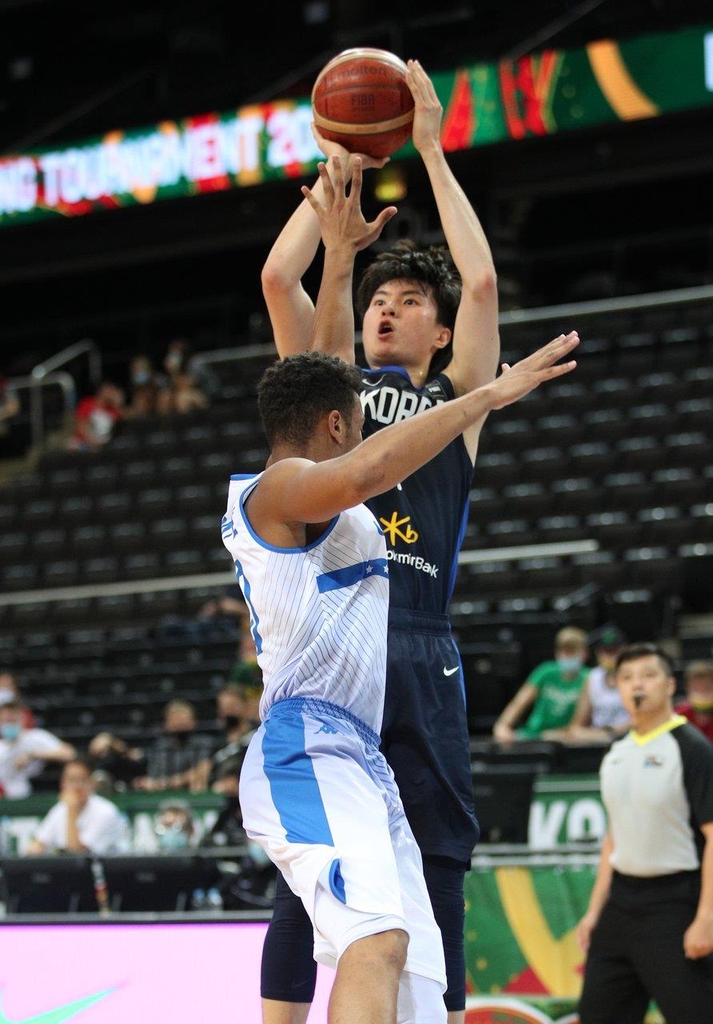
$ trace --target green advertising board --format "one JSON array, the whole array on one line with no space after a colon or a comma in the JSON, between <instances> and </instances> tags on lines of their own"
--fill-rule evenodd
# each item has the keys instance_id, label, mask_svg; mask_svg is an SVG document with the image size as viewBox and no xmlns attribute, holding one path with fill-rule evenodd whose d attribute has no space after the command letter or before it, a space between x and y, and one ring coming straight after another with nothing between
<instances>
[{"instance_id":1,"label":"green advertising board","mask_svg":"<svg viewBox=\"0 0 713 1024\"><path fill-rule=\"evenodd\" d=\"M79 216L101 211L297 178L313 173L320 155L311 132L311 110L309 98L277 100L225 112L212 112L142 128L113 130L98 138L0 158L0 226L18 225L38 218ZM600 40L576 49L546 50L511 61L478 63L431 76L444 109L442 140L446 152L622 121L631 121L713 106L713 25L643 36L624 41ZM393 159L414 155L410 142Z\"/></svg>"}]
</instances>

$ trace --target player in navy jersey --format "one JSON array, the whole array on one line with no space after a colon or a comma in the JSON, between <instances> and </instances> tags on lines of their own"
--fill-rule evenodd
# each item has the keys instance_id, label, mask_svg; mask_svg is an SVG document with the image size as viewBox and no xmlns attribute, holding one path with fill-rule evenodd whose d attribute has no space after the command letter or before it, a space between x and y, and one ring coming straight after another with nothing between
<instances>
[{"instance_id":1,"label":"player in navy jersey","mask_svg":"<svg viewBox=\"0 0 713 1024\"><path fill-rule=\"evenodd\" d=\"M420 856L391 771L379 746L384 701L389 596L386 540L374 516L363 503L417 470L483 415L516 401L542 382L572 371L576 363L565 360L579 342L575 334L560 337L481 388L425 412L421 420L405 419L362 441L358 372L342 360L319 352L302 353L275 364L266 371L257 390L260 412L271 449L267 467L260 475L232 477L221 531L249 610L250 625L264 682L260 725L247 751L239 783L244 829L278 867L312 923L315 958L337 968L329 1006L329 1021L375 1024L445 1024L445 963L441 938L428 897Z\"/></svg>"},{"instance_id":2,"label":"player in navy jersey","mask_svg":"<svg viewBox=\"0 0 713 1024\"><path fill-rule=\"evenodd\" d=\"M444 938L448 986L445 998L451 1024L464 1020L465 986L463 882L479 832L474 810L462 669L447 615L464 530L481 419L424 467L369 503L386 534L390 573L390 609L386 699L381 746L395 773L408 818L424 858L425 875L435 915ZM373 261L360 282L357 299L363 318L363 342L367 363L362 382L365 436L463 394L494 379L499 359L496 276L488 243L474 210L448 166L439 140L442 110L431 81L417 62L409 61L407 79L415 100L413 142L427 169L448 246L421 250L405 240ZM263 269L262 284L278 350L282 357L316 345L354 362L353 270L356 254L374 242L396 210L391 206L366 224L359 203L361 167L379 166L373 159L355 157L316 136L329 160L311 195L317 205L333 199L332 220L321 223L306 196L277 239ZM310 962L308 922L302 921L302 940L299 936L299 909L281 887L264 949L262 987L265 1024L297 1024L305 1020L314 987L314 964ZM325 281L317 311L301 281L317 252L321 230L335 232L335 245L325 236ZM351 177L349 197L343 182Z\"/></svg>"}]
</instances>

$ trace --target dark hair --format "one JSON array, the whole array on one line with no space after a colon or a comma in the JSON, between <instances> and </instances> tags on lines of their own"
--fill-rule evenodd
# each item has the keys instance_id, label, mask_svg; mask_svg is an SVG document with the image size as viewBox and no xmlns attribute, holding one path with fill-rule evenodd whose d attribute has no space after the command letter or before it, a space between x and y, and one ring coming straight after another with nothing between
<instances>
[{"instance_id":1,"label":"dark hair","mask_svg":"<svg viewBox=\"0 0 713 1024\"><path fill-rule=\"evenodd\" d=\"M62 768L62 774L66 768L73 766L82 766L90 777L95 767L89 758L82 756L76 756L63 763Z\"/></svg>"},{"instance_id":2,"label":"dark hair","mask_svg":"<svg viewBox=\"0 0 713 1024\"><path fill-rule=\"evenodd\" d=\"M354 399L360 391L360 375L357 369L340 359L318 352L308 352L288 357L275 363L266 369L259 380L257 390L259 411L270 448L279 443L287 443L298 447L308 441L321 417L336 409L348 420L354 411Z\"/></svg>"},{"instance_id":3,"label":"dark hair","mask_svg":"<svg viewBox=\"0 0 713 1024\"><path fill-rule=\"evenodd\" d=\"M377 289L389 281L400 280L414 281L426 286L436 305L438 322L452 331L462 294L462 279L446 246L433 246L420 249L412 239L401 239L390 250L379 253L361 276L356 295L356 309L362 319ZM452 339L447 346L434 354L429 371L430 376L435 375L449 363L452 357Z\"/></svg>"},{"instance_id":4,"label":"dark hair","mask_svg":"<svg viewBox=\"0 0 713 1024\"><path fill-rule=\"evenodd\" d=\"M616 659L615 666L615 671L619 669L624 663L628 662L652 655L657 656L667 674L673 676L674 670L672 661L668 654L660 647L654 643L644 642L629 644L620 652Z\"/></svg>"}]
</instances>

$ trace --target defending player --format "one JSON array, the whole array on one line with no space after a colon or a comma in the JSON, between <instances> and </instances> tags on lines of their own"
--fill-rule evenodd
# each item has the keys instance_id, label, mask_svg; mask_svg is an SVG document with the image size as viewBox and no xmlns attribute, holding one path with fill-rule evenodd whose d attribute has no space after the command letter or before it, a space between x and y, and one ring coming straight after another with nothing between
<instances>
[{"instance_id":1,"label":"defending player","mask_svg":"<svg viewBox=\"0 0 713 1024\"><path fill-rule=\"evenodd\" d=\"M356 1024L446 1024L444 954L426 890L419 852L406 818L392 774L379 747L384 697L389 589L385 538L363 501L397 485L488 412L517 400L542 382L571 371L574 361L556 364L577 346L576 334L559 337L482 388L361 440L362 414L357 370L340 360L317 352L295 356L266 370L259 387L259 407L271 450L267 470L256 476L232 477L222 531L250 612L251 628L264 681L260 727L249 747L241 774L240 796L245 830L263 847L301 901L312 923L316 958L337 967L329 1008L329 1024L347 1020Z\"/></svg>"}]
</instances>

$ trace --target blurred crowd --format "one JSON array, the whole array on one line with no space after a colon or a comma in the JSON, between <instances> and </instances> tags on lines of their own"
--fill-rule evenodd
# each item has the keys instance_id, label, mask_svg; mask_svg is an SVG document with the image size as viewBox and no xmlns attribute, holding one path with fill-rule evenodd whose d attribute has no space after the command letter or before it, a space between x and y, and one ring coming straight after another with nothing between
<instances>
[{"instance_id":1,"label":"blurred crowd","mask_svg":"<svg viewBox=\"0 0 713 1024\"><path fill-rule=\"evenodd\" d=\"M208 408L219 393L219 381L206 365L196 357L190 342L184 338L176 338L169 342L159 366L149 354L138 353L131 359L128 369L128 380L125 387L111 380L102 381L93 393L82 398L77 404L74 415L74 429L68 441L68 448L86 451L100 450L112 438L119 422L130 419L182 415Z\"/></svg>"}]
</instances>

